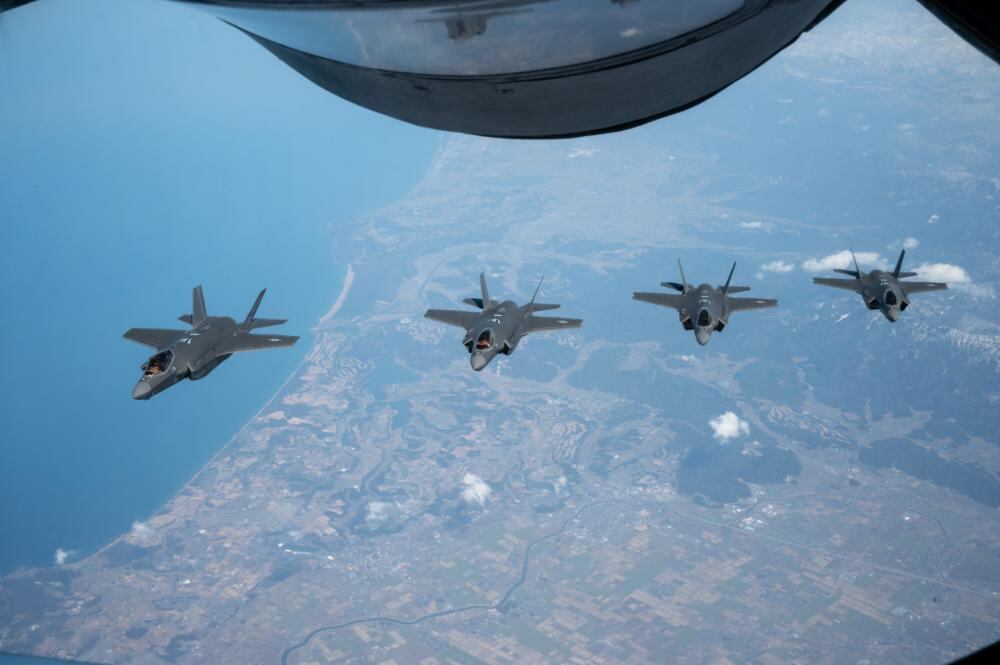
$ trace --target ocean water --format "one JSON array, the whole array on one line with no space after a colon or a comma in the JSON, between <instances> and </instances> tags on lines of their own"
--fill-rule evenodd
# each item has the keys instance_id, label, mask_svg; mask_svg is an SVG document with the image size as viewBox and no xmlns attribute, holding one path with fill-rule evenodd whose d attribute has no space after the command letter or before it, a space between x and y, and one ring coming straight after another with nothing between
<instances>
[{"instance_id":1,"label":"ocean water","mask_svg":"<svg viewBox=\"0 0 1000 665\"><path fill-rule=\"evenodd\" d=\"M347 271L334 252L361 214L402 196L425 173L440 143L440 134L401 124L347 104L310 84L233 29L189 7L146 0L47 1L6 13L0 20L0 378L0 575L24 565L52 565L58 548L74 561L153 514L265 404L309 351L312 327L336 300ZM203 283L209 313L243 317L261 287L270 289L258 315L291 320L276 331L304 336L295 348L233 357L205 380L180 384L148 402L132 402L129 393L150 350L120 338L128 327L184 327L175 317L190 311L191 287Z\"/></svg>"}]
</instances>

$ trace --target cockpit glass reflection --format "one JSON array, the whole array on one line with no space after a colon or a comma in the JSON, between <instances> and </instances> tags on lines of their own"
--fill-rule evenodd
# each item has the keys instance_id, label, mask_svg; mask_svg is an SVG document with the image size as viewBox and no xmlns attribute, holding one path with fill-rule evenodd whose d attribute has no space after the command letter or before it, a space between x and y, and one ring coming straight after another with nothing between
<instances>
[{"instance_id":1,"label":"cockpit glass reflection","mask_svg":"<svg viewBox=\"0 0 1000 665\"><path fill-rule=\"evenodd\" d=\"M476 343L476 350L485 350L491 348L493 344L493 333L489 330L484 330L479 336Z\"/></svg>"},{"instance_id":2,"label":"cockpit glass reflection","mask_svg":"<svg viewBox=\"0 0 1000 665\"><path fill-rule=\"evenodd\" d=\"M463 2L419 2L417 7L379 7L373 4L363 8L325 7L291 10L285 9L211 6L213 14L261 37L323 58L376 69L408 73L463 76L526 72L587 62L647 47L708 26L743 9L745 0L660 0L622 4L598 0L476 0Z\"/></svg>"},{"instance_id":3,"label":"cockpit glass reflection","mask_svg":"<svg viewBox=\"0 0 1000 665\"><path fill-rule=\"evenodd\" d=\"M708 327L711 323L711 317L708 311L704 309L702 309L699 314L698 318L697 325L701 327Z\"/></svg>"},{"instance_id":4,"label":"cockpit glass reflection","mask_svg":"<svg viewBox=\"0 0 1000 665\"><path fill-rule=\"evenodd\" d=\"M165 350L151 357L143 366L143 377L159 375L169 367L173 358L173 352L169 350Z\"/></svg>"}]
</instances>

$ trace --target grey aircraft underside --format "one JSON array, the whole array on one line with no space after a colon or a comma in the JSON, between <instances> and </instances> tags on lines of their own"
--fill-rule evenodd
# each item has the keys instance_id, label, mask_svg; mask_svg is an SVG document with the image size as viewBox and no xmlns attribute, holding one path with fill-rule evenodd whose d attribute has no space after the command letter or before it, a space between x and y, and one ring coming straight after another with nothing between
<instances>
[{"instance_id":1,"label":"grey aircraft underside","mask_svg":"<svg viewBox=\"0 0 1000 665\"><path fill-rule=\"evenodd\" d=\"M470 364L475 371L482 371L497 354L510 355L525 335L537 332L581 327L582 320L550 317L537 317L534 312L557 309L560 305L535 303L538 287L528 305L520 306L509 300L500 302L490 298L484 274L480 274L482 298L467 298L462 302L480 309L479 311L428 309L424 317L443 323L463 328L466 332L462 342L470 354Z\"/></svg>"},{"instance_id":2,"label":"grey aircraft underside","mask_svg":"<svg viewBox=\"0 0 1000 665\"><path fill-rule=\"evenodd\" d=\"M143 374L133 390L132 397L141 400L148 399L186 378L193 380L201 379L236 352L291 346L298 340L298 336L252 334L250 330L286 323L283 319L254 318L266 291L262 290L244 321L238 324L233 318L208 316L201 285L193 289L192 313L183 315L178 318L192 327L187 330L151 328L132 328L124 333L123 337L158 350L142 366Z\"/></svg>"},{"instance_id":3,"label":"grey aircraft underside","mask_svg":"<svg viewBox=\"0 0 1000 665\"><path fill-rule=\"evenodd\" d=\"M855 270L845 269L834 269L835 272L851 275L852 279L813 277L814 283L855 292L861 295L869 310L879 310L891 322L897 321L910 304L910 295L915 293L948 289L947 284L938 282L902 282L901 278L917 276L916 272L905 272L901 270L906 250L902 250L894 270L887 272L877 269L867 273L861 271L853 251L851 250Z\"/></svg>"},{"instance_id":4,"label":"grey aircraft underside","mask_svg":"<svg viewBox=\"0 0 1000 665\"><path fill-rule=\"evenodd\" d=\"M729 317L733 312L773 307L778 304L775 299L733 298L728 294L749 291L751 287L730 285L735 267L735 263L724 286L716 287L704 283L696 287L687 283L680 261L678 261L682 282L662 282L662 286L676 290L680 294L673 294L654 292L634 292L633 299L675 309L685 330L693 330L697 341L701 345L707 344L713 331L722 331L728 323Z\"/></svg>"}]
</instances>

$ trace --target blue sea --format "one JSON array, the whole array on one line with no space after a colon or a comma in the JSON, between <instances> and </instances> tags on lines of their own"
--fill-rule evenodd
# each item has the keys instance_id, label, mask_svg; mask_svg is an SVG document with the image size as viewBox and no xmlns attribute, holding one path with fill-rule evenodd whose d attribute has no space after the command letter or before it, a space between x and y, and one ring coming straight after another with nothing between
<instances>
[{"instance_id":1,"label":"blue sea","mask_svg":"<svg viewBox=\"0 0 1000 665\"><path fill-rule=\"evenodd\" d=\"M69 561L81 558L149 516L199 470L274 394L310 349L312 327L337 299L347 270L335 252L361 214L403 196L426 172L442 138L439 133L408 126L349 105L307 82L237 31L190 7L149 0L49 0L12 11L0 18L0 331L0 503L0 574L28 565L52 565L57 549L65 550ZM175 317L190 312L191 287L203 284L209 313L243 317L261 287L270 289L258 315L290 320L276 332L304 336L295 348L236 356L203 381L182 383L148 402L132 402L129 394L149 351L120 337L128 327L184 327Z\"/></svg>"}]
</instances>

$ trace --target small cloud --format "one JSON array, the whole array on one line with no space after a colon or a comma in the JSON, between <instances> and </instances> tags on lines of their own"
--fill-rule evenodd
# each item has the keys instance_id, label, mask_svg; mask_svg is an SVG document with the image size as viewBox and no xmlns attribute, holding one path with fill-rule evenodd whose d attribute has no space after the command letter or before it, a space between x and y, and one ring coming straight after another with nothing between
<instances>
[{"instance_id":1,"label":"small cloud","mask_svg":"<svg viewBox=\"0 0 1000 665\"><path fill-rule=\"evenodd\" d=\"M154 529L148 525L140 521L134 521L132 525L131 537L135 543L142 547L146 547L154 543L155 533Z\"/></svg>"},{"instance_id":2,"label":"small cloud","mask_svg":"<svg viewBox=\"0 0 1000 665\"><path fill-rule=\"evenodd\" d=\"M821 108L816 114L820 117L829 117L830 113L828 109L826 108Z\"/></svg>"},{"instance_id":3,"label":"small cloud","mask_svg":"<svg viewBox=\"0 0 1000 665\"><path fill-rule=\"evenodd\" d=\"M713 436L720 441L725 441L743 435L749 435L749 424L734 413L734 412L728 411L721 415L710 420L709 423L713 431Z\"/></svg>"},{"instance_id":4,"label":"small cloud","mask_svg":"<svg viewBox=\"0 0 1000 665\"><path fill-rule=\"evenodd\" d=\"M484 506L492 491L491 487L477 475L472 473L466 473L462 480L464 487L461 493L462 498L467 502L476 504L480 506Z\"/></svg>"},{"instance_id":5,"label":"small cloud","mask_svg":"<svg viewBox=\"0 0 1000 665\"><path fill-rule=\"evenodd\" d=\"M936 224L940 220L940 216L938 214L934 213L929 218L927 222L929 224Z\"/></svg>"},{"instance_id":6,"label":"small cloud","mask_svg":"<svg viewBox=\"0 0 1000 665\"><path fill-rule=\"evenodd\" d=\"M996 298L993 286L974 283L966 270L960 266L944 263L923 263L912 270L917 273L917 277L921 280L947 283L949 287L975 298Z\"/></svg>"},{"instance_id":7,"label":"small cloud","mask_svg":"<svg viewBox=\"0 0 1000 665\"><path fill-rule=\"evenodd\" d=\"M850 250L844 250L819 259L810 257L802 263L802 268L809 272L823 272L835 269L853 268L853 259ZM884 261L878 252L857 252L856 257L863 270L867 267L884 267Z\"/></svg>"},{"instance_id":8,"label":"small cloud","mask_svg":"<svg viewBox=\"0 0 1000 665\"><path fill-rule=\"evenodd\" d=\"M903 241L902 245L904 249L909 250L916 249L920 244L919 240L913 237L908 237Z\"/></svg>"},{"instance_id":9,"label":"small cloud","mask_svg":"<svg viewBox=\"0 0 1000 665\"><path fill-rule=\"evenodd\" d=\"M840 316L836 321L836 323L838 323L844 320L850 316L850 314L849 313L845 313Z\"/></svg>"},{"instance_id":10,"label":"small cloud","mask_svg":"<svg viewBox=\"0 0 1000 665\"><path fill-rule=\"evenodd\" d=\"M66 550L62 548L57 548L55 553L54 558L55 565L59 566L63 566L74 553L75 555L75 550Z\"/></svg>"},{"instance_id":11,"label":"small cloud","mask_svg":"<svg viewBox=\"0 0 1000 665\"><path fill-rule=\"evenodd\" d=\"M569 159L573 159L581 157L591 157L599 151L594 148L574 148L569 152L568 157Z\"/></svg>"},{"instance_id":12,"label":"small cloud","mask_svg":"<svg viewBox=\"0 0 1000 665\"><path fill-rule=\"evenodd\" d=\"M366 522L370 525L378 524L389 518L389 509L393 504L386 502L375 502L370 502L367 507Z\"/></svg>"},{"instance_id":13,"label":"small cloud","mask_svg":"<svg viewBox=\"0 0 1000 665\"><path fill-rule=\"evenodd\" d=\"M972 280L966 270L959 266L945 263L925 263L913 269L921 279L928 281L945 282L951 285L955 285L970 284Z\"/></svg>"},{"instance_id":14,"label":"small cloud","mask_svg":"<svg viewBox=\"0 0 1000 665\"><path fill-rule=\"evenodd\" d=\"M764 272L784 273L788 273L794 270L795 268L794 264L779 260L777 260L761 265L760 270Z\"/></svg>"},{"instance_id":15,"label":"small cloud","mask_svg":"<svg viewBox=\"0 0 1000 665\"><path fill-rule=\"evenodd\" d=\"M911 123L903 123L898 125L897 126L897 130L901 132L906 133L912 132L915 127L915 125Z\"/></svg>"},{"instance_id":16,"label":"small cloud","mask_svg":"<svg viewBox=\"0 0 1000 665\"><path fill-rule=\"evenodd\" d=\"M740 222L739 225L742 228L750 230L758 230L763 228L764 224L760 221L750 221L748 222Z\"/></svg>"}]
</instances>

